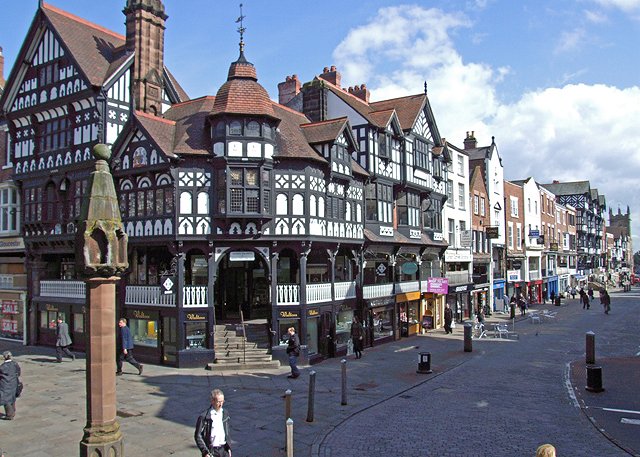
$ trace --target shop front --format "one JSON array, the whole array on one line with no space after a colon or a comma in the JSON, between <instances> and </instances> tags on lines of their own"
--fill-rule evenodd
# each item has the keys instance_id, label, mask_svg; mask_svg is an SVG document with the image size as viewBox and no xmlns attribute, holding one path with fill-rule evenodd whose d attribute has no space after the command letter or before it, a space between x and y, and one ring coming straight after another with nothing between
<instances>
[{"instance_id":1,"label":"shop front","mask_svg":"<svg viewBox=\"0 0 640 457\"><path fill-rule=\"evenodd\" d=\"M560 294L566 298L568 298L568 295L567 290L569 289L570 285L570 278L569 274L563 274L558 276L558 289Z\"/></svg>"},{"instance_id":2,"label":"shop front","mask_svg":"<svg viewBox=\"0 0 640 457\"><path fill-rule=\"evenodd\" d=\"M396 302L398 306L398 321L400 324L400 337L407 337L420 333L420 305L421 293L417 291L415 292L405 293L396 295Z\"/></svg>"},{"instance_id":3,"label":"shop front","mask_svg":"<svg viewBox=\"0 0 640 457\"><path fill-rule=\"evenodd\" d=\"M454 317L457 322L462 322L465 318L469 318L471 314L471 300L470 291L473 290L473 285L471 282L470 284L450 286L446 297L446 301L454 313Z\"/></svg>"},{"instance_id":4,"label":"shop front","mask_svg":"<svg viewBox=\"0 0 640 457\"><path fill-rule=\"evenodd\" d=\"M396 311L395 302L390 296L389 298L365 300L368 314L366 318L367 325L365 333L369 339L364 344L373 346L394 340L396 324Z\"/></svg>"},{"instance_id":5,"label":"shop front","mask_svg":"<svg viewBox=\"0 0 640 457\"><path fill-rule=\"evenodd\" d=\"M46 302L38 298L34 298L34 304L37 308L38 317L37 344L45 346L56 346L56 336L57 318L61 317L68 325L72 343L71 349L75 351L86 351L85 335L86 321L86 308L83 303L72 303L68 301L61 303L52 302L49 298Z\"/></svg>"},{"instance_id":6,"label":"shop front","mask_svg":"<svg viewBox=\"0 0 640 457\"><path fill-rule=\"evenodd\" d=\"M134 344L134 348L136 359L145 362L158 364L162 363L160 332L160 321L159 311L155 310L141 309L127 309L125 315L127 322ZM169 357L169 361L175 363L176 358L175 354Z\"/></svg>"},{"instance_id":7,"label":"shop front","mask_svg":"<svg viewBox=\"0 0 640 457\"><path fill-rule=\"evenodd\" d=\"M541 303L542 299L542 294L543 280L535 280L526 283L526 299L530 304Z\"/></svg>"},{"instance_id":8,"label":"shop front","mask_svg":"<svg viewBox=\"0 0 640 457\"><path fill-rule=\"evenodd\" d=\"M24 294L20 293L2 293L0 296L0 339L4 339L12 341L18 341L26 344L25 324L26 320Z\"/></svg>"},{"instance_id":9,"label":"shop front","mask_svg":"<svg viewBox=\"0 0 640 457\"><path fill-rule=\"evenodd\" d=\"M160 310L161 351L163 364L170 365L177 365L181 367L202 367L214 360L214 348L210 336L213 332L212 317L212 311L206 308L183 309L181 315L181 321L184 331L177 333L176 316L173 312ZM184 341L179 341L180 335L184 335Z\"/></svg>"},{"instance_id":10,"label":"shop front","mask_svg":"<svg viewBox=\"0 0 640 457\"><path fill-rule=\"evenodd\" d=\"M557 297L560 290L558 280L558 276L551 276L547 278L547 290L548 296L547 298L551 299L551 297Z\"/></svg>"},{"instance_id":11,"label":"shop front","mask_svg":"<svg viewBox=\"0 0 640 457\"><path fill-rule=\"evenodd\" d=\"M468 317L474 318L477 313L479 309L484 309L485 305L487 305L487 301L489 293L490 284L475 284L474 289L471 293L472 309L472 315Z\"/></svg>"},{"instance_id":12,"label":"shop front","mask_svg":"<svg viewBox=\"0 0 640 457\"><path fill-rule=\"evenodd\" d=\"M523 294L524 281L522 280L521 271L520 269L516 269L512 270L507 270L506 294L507 294L509 298Z\"/></svg>"},{"instance_id":13,"label":"shop front","mask_svg":"<svg viewBox=\"0 0 640 457\"><path fill-rule=\"evenodd\" d=\"M429 277L427 280L427 292L422 294L422 314L421 319L425 316L431 316L433 329L441 328L444 324L443 318L444 314L444 309L447 295L449 291L448 278L444 277Z\"/></svg>"},{"instance_id":14,"label":"shop front","mask_svg":"<svg viewBox=\"0 0 640 457\"><path fill-rule=\"evenodd\" d=\"M503 301L505 293L505 280L501 279L496 279L493 283L493 302L492 307L493 311L502 310L503 306ZM500 304L500 306L497 305Z\"/></svg>"}]
</instances>

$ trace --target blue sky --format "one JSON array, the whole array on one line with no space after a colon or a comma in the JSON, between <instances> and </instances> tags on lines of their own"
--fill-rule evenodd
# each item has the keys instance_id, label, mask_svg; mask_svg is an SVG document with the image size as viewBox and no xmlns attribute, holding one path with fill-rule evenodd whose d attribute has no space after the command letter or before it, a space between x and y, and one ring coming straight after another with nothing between
<instances>
[{"instance_id":1,"label":"blue sky","mask_svg":"<svg viewBox=\"0 0 640 457\"><path fill-rule=\"evenodd\" d=\"M509 180L533 176L538 182L587 179L605 195L612 209L631 207L634 226L635 251L640 247L640 151L640 0L435 0L406 3L395 0L342 1L326 0L320 6L278 0L244 0L246 56L256 66L259 79L272 98L277 100L277 83L296 73L303 82L311 79L326 66L335 65L342 74L343 86L366 83L374 100L422 92L425 79L428 83L429 95L441 135L460 147L466 131L474 130L480 145L489 144L494 135ZM240 3L223 0L164 0L168 18L165 39L165 62L191 96L214 95L225 79L229 64L238 56L237 19ZM0 44L4 49L6 78L37 7L37 0L1 0ZM53 5L120 33L124 33L123 0L50 0Z\"/></svg>"}]
</instances>

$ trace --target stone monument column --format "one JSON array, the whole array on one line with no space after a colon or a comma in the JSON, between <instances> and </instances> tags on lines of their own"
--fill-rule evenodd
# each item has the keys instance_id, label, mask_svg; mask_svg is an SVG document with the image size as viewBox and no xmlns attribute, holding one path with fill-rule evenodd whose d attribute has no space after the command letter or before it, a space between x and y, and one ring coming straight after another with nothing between
<instances>
[{"instance_id":1,"label":"stone monument column","mask_svg":"<svg viewBox=\"0 0 640 457\"><path fill-rule=\"evenodd\" d=\"M127 237L123 230L114 183L107 161L112 153L106 144L99 144L94 147L95 171L90 174L87 193L84 197L76 237L76 259L78 270L85 276L86 292L86 301L88 309L87 341L86 396L87 420L80 446L80 457L96 457L101 456L124 457L124 445L119 423L116 418L116 332L116 285L120 276L128 266L127 255Z\"/></svg>"}]
</instances>

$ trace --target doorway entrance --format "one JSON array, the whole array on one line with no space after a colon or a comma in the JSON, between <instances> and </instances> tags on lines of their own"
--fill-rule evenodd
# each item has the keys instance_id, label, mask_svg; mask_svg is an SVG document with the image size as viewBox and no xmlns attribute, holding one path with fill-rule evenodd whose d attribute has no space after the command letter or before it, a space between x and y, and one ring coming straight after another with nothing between
<instances>
[{"instance_id":1,"label":"doorway entrance","mask_svg":"<svg viewBox=\"0 0 640 457\"><path fill-rule=\"evenodd\" d=\"M232 321L239 320L241 310L245 320L254 319L266 319L270 317L270 290L268 266L261 256L253 251L233 251L225 254L219 263L215 291L216 304L215 309L216 319L222 321Z\"/></svg>"}]
</instances>

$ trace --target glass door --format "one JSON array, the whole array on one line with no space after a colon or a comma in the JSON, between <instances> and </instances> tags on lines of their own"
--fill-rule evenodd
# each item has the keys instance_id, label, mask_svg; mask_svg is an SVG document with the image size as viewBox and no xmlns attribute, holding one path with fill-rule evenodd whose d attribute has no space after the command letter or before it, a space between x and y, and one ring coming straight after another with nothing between
<instances>
[{"instance_id":1,"label":"glass door","mask_svg":"<svg viewBox=\"0 0 640 457\"><path fill-rule=\"evenodd\" d=\"M177 319L174 317L163 316L162 319L162 338L161 342L162 350L162 360L163 364L174 365L177 363Z\"/></svg>"}]
</instances>

